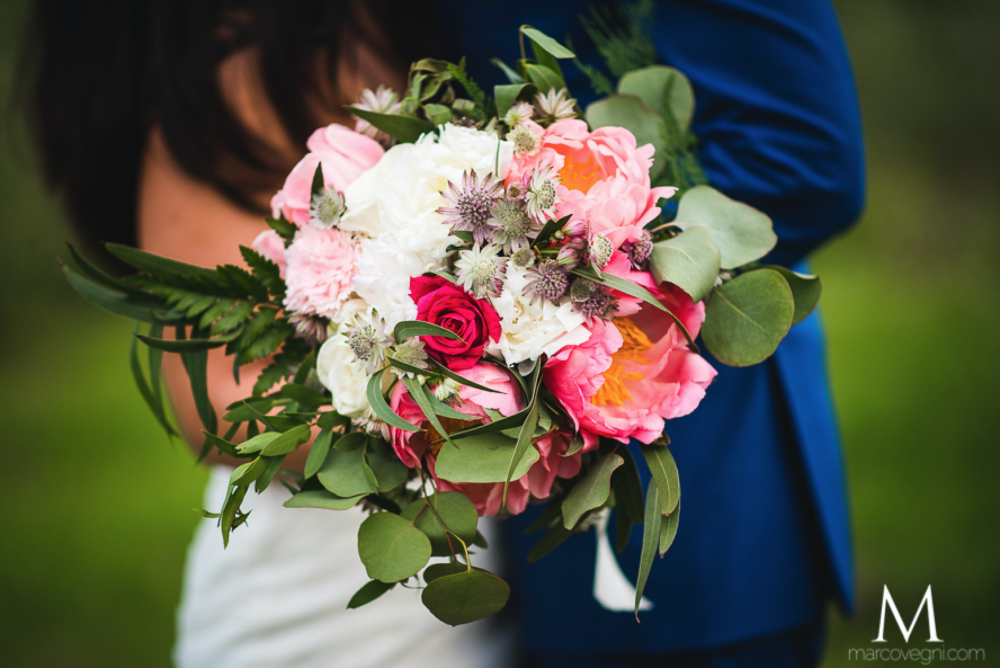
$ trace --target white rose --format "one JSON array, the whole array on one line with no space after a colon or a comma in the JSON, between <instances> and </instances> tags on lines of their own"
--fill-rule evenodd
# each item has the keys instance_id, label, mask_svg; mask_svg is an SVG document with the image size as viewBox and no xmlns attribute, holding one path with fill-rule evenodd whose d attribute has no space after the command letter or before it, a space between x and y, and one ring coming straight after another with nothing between
<instances>
[{"instance_id":1,"label":"white rose","mask_svg":"<svg viewBox=\"0 0 1000 668\"><path fill-rule=\"evenodd\" d=\"M501 356L509 366L525 361L535 361L542 353L551 356L567 345L581 344L590 338L590 332L585 325L585 318L573 310L571 302L565 298L561 304L557 305L545 300L532 304L524 294L524 289L527 283L527 270L508 263L503 288L500 295L490 300L501 319L502 334L498 342L489 344L486 351L495 356Z\"/></svg>"},{"instance_id":2,"label":"white rose","mask_svg":"<svg viewBox=\"0 0 1000 668\"><path fill-rule=\"evenodd\" d=\"M340 414L350 417L359 417L369 405L366 396L366 390L369 377L361 366L343 334L336 334L325 341L319 351L316 363L316 370L322 384L331 391L333 408Z\"/></svg>"}]
</instances>

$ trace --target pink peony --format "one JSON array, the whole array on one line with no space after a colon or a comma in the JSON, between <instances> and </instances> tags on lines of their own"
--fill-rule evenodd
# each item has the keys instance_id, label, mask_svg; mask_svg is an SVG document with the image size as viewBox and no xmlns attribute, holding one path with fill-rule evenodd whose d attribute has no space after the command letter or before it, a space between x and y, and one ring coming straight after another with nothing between
<instances>
[{"instance_id":1,"label":"pink peony","mask_svg":"<svg viewBox=\"0 0 1000 668\"><path fill-rule=\"evenodd\" d=\"M410 295L417 307L417 320L428 322L445 328L461 336L462 341L438 336L422 336L428 354L452 370L461 371L476 365L482 357L483 351L489 341L498 342L501 335L500 319L494 307L486 300L478 300L458 286L439 276L418 276L410 279Z\"/></svg>"},{"instance_id":2,"label":"pink peony","mask_svg":"<svg viewBox=\"0 0 1000 668\"><path fill-rule=\"evenodd\" d=\"M590 133L582 120L566 119L555 123L545 130L532 123L532 129L543 136L541 149L535 154L515 156L507 178L508 184L534 170L550 164L558 173L562 183L557 188L558 201L556 217L571 216L588 224L591 234L603 234L618 248L627 241L637 241L645 224L656 218L661 210L655 205L659 199L672 197L677 188L667 187L652 188L649 175L654 149L651 143L637 148L634 135L626 129L618 127L601 127Z\"/></svg>"},{"instance_id":3,"label":"pink peony","mask_svg":"<svg viewBox=\"0 0 1000 668\"><path fill-rule=\"evenodd\" d=\"M285 306L290 312L332 317L352 292L356 258L356 252L351 236L336 229L318 230L308 225L298 230L292 243L285 251L285 271L286 289Z\"/></svg>"},{"instance_id":4,"label":"pink peony","mask_svg":"<svg viewBox=\"0 0 1000 668\"><path fill-rule=\"evenodd\" d=\"M251 245L254 250L266 259L276 263L283 273L285 268L285 249L284 240L273 230L268 229L262 232L255 238Z\"/></svg>"},{"instance_id":5,"label":"pink peony","mask_svg":"<svg viewBox=\"0 0 1000 668\"><path fill-rule=\"evenodd\" d=\"M548 498L556 477L571 478L579 472L581 458L578 453L570 457L563 456L571 444L568 434L556 432L539 439L534 445L542 456L522 478L511 482L508 492L507 507L512 514L522 513L531 497L541 499ZM428 445L428 438L436 440L434 432L409 432L390 427L391 442L396 453L407 466L418 467L426 454L428 469L435 478L437 488L441 491L457 491L466 495L475 505L480 515L496 515L500 509L503 493L503 483L454 483L437 477L434 466L440 445ZM520 388L509 372L493 364L480 363L462 373L470 380L500 391L492 393L461 386L455 408L486 423L491 420L484 409L489 408L508 416L525 408ZM409 396L403 383L396 383L389 403L400 416L425 429L429 426L418 406ZM442 418L442 426L451 432L468 427L472 423ZM470 441L462 447L475 447Z\"/></svg>"},{"instance_id":6,"label":"pink peony","mask_svg":"<svg viewBox=\"0 0 1000 668\"><path fill-rule=\"evenodd\" d=\"M593 324L591 339L582 344L565 348L547 361L543 381L570 416L583 437L588 450L596 447L599 435L625 442L632 437L649 444L663 432L665 420L690 414L698 405L717 372L702 357L689 350L683 334L668 316L648 305L644 306L630 318L617 318L609 324L598 320ZM704 318L704 304L694 304L684 291L665 284L659 291L661 302L677 316L692 335L696 337Z\"/></svg>"},{"instance_id":7,"label":"pink peony","mask_svg":"<svg viewBox=\"0 0 1000 668\"><path fill-rule=\"evenodd\" d=\"M309 221L313 178L318 165L322 164L325 185L341 192L363 172L375 165L384 153L383 147L373 139L341 125L332 124L314 132L307 141L309 152L292 170L287 177L283 188L271 200L272 213L276 217L283 214L286 219L302 228Z\"/></svg>"}]
</instances>

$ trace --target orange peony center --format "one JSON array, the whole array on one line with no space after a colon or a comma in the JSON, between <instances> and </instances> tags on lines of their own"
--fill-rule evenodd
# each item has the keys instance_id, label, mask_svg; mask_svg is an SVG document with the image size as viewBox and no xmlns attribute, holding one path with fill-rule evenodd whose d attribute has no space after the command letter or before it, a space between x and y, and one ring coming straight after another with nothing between
<instances>
[{"instance_id":1,"label":"orange peony center","mask_svg":"<svg viewBox=\"0 0 1000 668\"><path fill-rule=\"evenodd\" d=\"M589 159L580 161L575 160L574 155L579 156L578 154L564 154L565 161L563 167L559 172L562 185L571 190L576 190L585 193L604 176L598 162L588 153Z\"/></svg>"},{"instance_id":2,"label":"orange peony center","mask_svg":"<svg viewBox=\"0 0 1000 668\"><path fill-rule=\"evenodd\" d=\"M591 398L591 403L596 406L605 406L610 405L623 406L632 399L626 383L643 380L645 373L626 370L623 364L626 360L645 364L650 361L645 355L654 345L646 335L627 316L612 320L624 339L622 347L612 355L612 363L608 370L603 374L604 382L600 389Z\"/></svg>"}]
</instances>

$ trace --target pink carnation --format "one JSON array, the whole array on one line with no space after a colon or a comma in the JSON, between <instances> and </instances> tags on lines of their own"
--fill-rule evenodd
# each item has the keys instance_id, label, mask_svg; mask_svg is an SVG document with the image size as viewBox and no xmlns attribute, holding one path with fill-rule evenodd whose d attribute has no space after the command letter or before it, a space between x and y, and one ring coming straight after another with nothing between
<instances>
[{"instance_id":1,"label":"pink carnation","mask_svg":"<svg viewBox=\"0 0 1000 668\"><path fill-rule=\"evenodd\" d=\"M266 259L276 263L283 273L285 268L285 249L284 240L273 230L268 229L262 232L255 238L251 245L254 250Z\"/></svg>"},{"instance_id":2,"label":"pink carnation","mask_svg":"<svg viewBox=\"0 0 1000 668\"><path fill-rule=\"evenodd\" d=\"M558 173L562 183L557 187L558 203L555 217L569 216L588 223L591 234L603 234L618 248L627 241L637 241L645 224L656 218L661 210L655 205L659 199L672 197L677 188L667 187L651 187L649 173L655 150L651 143L637 148L635 136L628 130L618 127L601 127L590 133L582 120L566 119L555 123L545 130L532 123L532 129L543 136L541 148L536 154L515 156L507 178L508 184L534 170L550 164Z\"/></svg>"},{"instance_id":3,"label":"pink carnation","mask_svg":"<svg viewBox=\"0 0 1000 668\"><path fill-rule=\"evenodd\" d=\"M286 288L285 307L292 312L332 317L352 292L355 271L356 253L351 237L338 229L318 230L308 225L297 231L293 242L285 251L285 270Z\"/></svg>"},{"instance_id":4,"label":"pink carnation","mask_svg":"<svg viewBox=\"0 0 1000 668\"><path fill-rule=\"evenodd\" d=\"M307 141L309 152L292 170L287 177L284 186L271 200L272 213L276 217L283 214L286 219L301 227L309 222L313 178L318 165L322 165L325 185L341 192L363 172L375 165L384 153L383 147L373 139L341 125L332 124L314 132Z\"/></svg>"},{"instance_id":5,"label":"pink carnation","mask_svg":"<svg viewBox=\"0 0 1000 668\"><path fill-rule=\"evenodd\" d=\"M571 478L580 470L580 454L563 457L570 444L570 436L557 432L541 438L534 444L541 456L524 477L511 482L508 492L507 509L513 514L522 513L531 497L539 499L548 498L556 477ZM424 457L440 491L457 491L466 495L475 505L480 515L497 515L502 503L503 483L453 483L436 476L434 465L439 446L428 446L425 432L409 432L390 427L391 441L397 456L409 467L419 467ZM520 388L509 372L493 364L481 363L462 372L469 380L499 391L487 392L466 386L461 386L455 408L486 423L491 421L484 408L494 409L506 417L525 408ZM426 429L428 425L421 410L409 396L403 383L396 383L390 402L393 409L403 418ZM458 429L466 427L473 423L448 420L442 420L446 429ZM465 447L475 447L469 441Z\"/></svg>"},{"instance_id":6,"label":"pink carnation","mask_svg":"<svg viewBox=\"0 0 1000 668\"><path fill-rule=\"evenodd\" d=\"M689 414L697 407L717 372L699 355L689 350L684 335L668 316L645 304L630 318L617 318L612 322L594 321L590 340L582 344L565 348L547 361L543 381L570 416L583 437L588 450L596 447L600 435L627 442L630 437L649 444L663 432L665 420ZM681 289L665 284L659 291L660 301L679 318L694 338L697 334L704 319L704 304L695 304Z\"/></svg>"}]
</instances>

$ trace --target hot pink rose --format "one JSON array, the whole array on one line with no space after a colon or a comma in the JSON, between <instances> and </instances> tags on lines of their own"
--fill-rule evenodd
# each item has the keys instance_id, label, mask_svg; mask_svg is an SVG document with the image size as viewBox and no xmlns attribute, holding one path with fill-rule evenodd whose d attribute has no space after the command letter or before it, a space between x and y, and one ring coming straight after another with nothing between
<instances>
[{"instance_id":1,"label":"hot pink rose","mask_svg":"<svg viewBox=\"0 0 1000 668\"><path fill-rule=\"evenodd\" d=\"M584 437L587 449L595 447L600 435L624 442L633 437L645 443L651 442L663 432L665 420L686 415L696 408L716 373L706 360L688 349L684 335L668 316L647 304L630 318L616 318L612 323L594 322L590 340L582 344L565 348L547 361L543 381L570 416ZM661 302L677 316L692 335L696 337L704 318L704 304L692 304L690 297L674 286L664 285L660 291Z\"/></svg>"},{"instance_id":2,"label":"hot pink rose","mask_svg":"<svg viewBox=\"0 0 1000 668\"><path fill-rule=\"evenodd\" d=\"M549 496L556 478L571 478L579 472L581 461L580 453L567 457L563 456L570 446L570 435L560 432L553 432L533 443L541 457L522 478L512 481L508 489L507 508L513 515L524 511L530 498L544 499ZM479 363L462 373L470 380L498 391L488 392L461 385L458 401L452 403L456 409L485 423L492 421L484 409L493 409L506 417L524 409L522 393L519 385L509 371L493 364ZM457 491L466 495L475 505L480 515L497 515L502 503L504 483L453 483L436 476L435 465L437 449L429 446L424 432L409 432L390 427L391 442L398 457L409 467L419 467L425 454L429 472L434 475L437 488L441 491ZM401 417L425 429L428 425L421 410L409 396L403 383L396 383L389 404ZM452 431L473 424L444 419L443 426ZM471 441L462 447L475 447Z\"/></svg>"},{"instance_id":3,"label":"hot pink rose","mask_svg":"<svg viewBox=\"0 0 1000 668\"><path fill-rule=\"evenodd\" d=\"M462 336L462 341L438 336L421 336L429 355L456 372L474 367L481 358L488 340L499 341L501 334L500 319L493 306L487 300L477 300L458 286L441 277L418 276L410 279L410 295L417 307L417 319L440 326Z\"/></svg>"},{"instance_id":4,"label":"hot pink rose","mask_svg":"<svg viewBox=\"0 0 1000 668\"><path fill-rule=\"evenodd\" d=\"M350 236L338 229L318 230L308 225L297 231L293 242L285 251L285 271L286 289L285 306L289 311L331 317L336 313L352 291L356 257L354 245Z\"/></svg>"},{"instance_id":5,"label":"hot pink rose","mask_svg":"<svg viewBox=\"0 0 1000 668\"><path fill-rule=\"evenodd\" d=\"M322 164L325 185L341 192L363 172L375 165L384 153L383 147L373 139L341 125L332 124L314 132L307 141L309 152L293 169L287 177L283 188L272 198L271 205L274 217L284 214L286 219L301 227L308 223L313 179L317 166Z\"/></svg>"}]
</instances>

